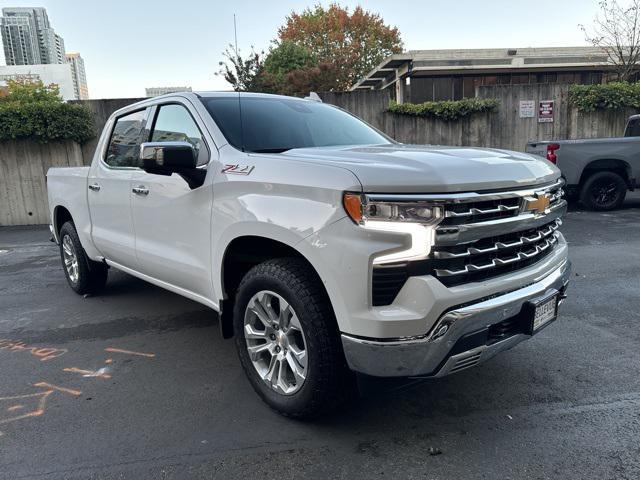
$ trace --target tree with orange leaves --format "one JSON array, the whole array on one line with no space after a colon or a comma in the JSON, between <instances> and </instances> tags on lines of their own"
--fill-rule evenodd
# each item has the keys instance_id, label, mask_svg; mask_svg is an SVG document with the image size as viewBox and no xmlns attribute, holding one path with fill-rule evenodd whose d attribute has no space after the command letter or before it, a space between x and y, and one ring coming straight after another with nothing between
<instances>
[{"instance_id":1,"label":"tree with orange leaves","mask_svg":"<svg viewBox=\"0 0 640 480\"><path fill-rule=\"evenodd\" d=\"M344 8L333 2L326 8L319 4L300 13L293 12L286 18L285 23L278 31L279 42L292 42L308 50L318 63L316 70L320 67L323 72L333 72L329 84L331 90L346 90L375 67L386 57L394 53L401 53L403 45L397 28L386 25L379 14L367 11L358 5L351 13L349 8ZM298 72L297 77L309 77L311 72Z\"/></svg>"}]
</instances>

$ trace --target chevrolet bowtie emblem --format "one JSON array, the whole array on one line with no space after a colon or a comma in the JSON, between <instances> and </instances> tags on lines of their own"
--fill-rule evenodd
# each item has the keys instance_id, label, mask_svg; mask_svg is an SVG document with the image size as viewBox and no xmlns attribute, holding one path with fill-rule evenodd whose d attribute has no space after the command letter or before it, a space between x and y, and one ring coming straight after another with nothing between
<instances>
[{"instance_id":1,"label":"chevrolet bowtie emblem","mask_svg":"<svg viewBox=\"0 0 640 480\"><path fill-rule=\"evenodd\" d=\"M541 194L536 194L535 198L530 197L526 199L525 211L532 211L540 214L545 213L550 204L550 196L545 193Z\"/></svg>"}]
</instances>

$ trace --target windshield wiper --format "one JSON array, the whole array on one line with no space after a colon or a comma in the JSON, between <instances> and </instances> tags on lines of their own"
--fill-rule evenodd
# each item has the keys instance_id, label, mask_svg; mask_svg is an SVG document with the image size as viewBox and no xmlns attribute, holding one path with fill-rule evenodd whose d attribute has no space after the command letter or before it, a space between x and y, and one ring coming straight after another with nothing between
<instances>
[{"instance_id":1,"label":"windshield wiper","mask_svg":"<svg viewBox=\"0 0 640 480\"><path fill-rule=\"evenodd\" d=\"M292 148L268 148L264 149L259 149L253 150L250 152L255 153L282 153L291 149Z\"/></svg>"}]
</instances>

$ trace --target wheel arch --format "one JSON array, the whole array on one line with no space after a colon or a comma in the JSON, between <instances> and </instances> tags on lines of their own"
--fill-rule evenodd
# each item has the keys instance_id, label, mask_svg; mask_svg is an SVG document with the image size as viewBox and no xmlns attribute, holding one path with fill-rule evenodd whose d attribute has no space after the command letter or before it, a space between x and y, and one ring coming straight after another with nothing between
<instances>
[{"instance_id":1,"label":"wheel arch","mask_svg":"<svg viewBox=\"0 0 640 480\"><path fill-rule=\"evenodd\" d=\"M53 219L52 217L53 224L54 234L57 240L59 240L59 234L60 230L64 224L68 221L74 222L73 217L70 211L65 206L61 205L57 205L53 210Z\"/></svg>"},{"instance_id":2,"label":"wheel arch","mask_svg":"<svg viewBox=\"0 0 640 480\"><path fill-rule=\"evenodd\" d=\"M589 177L596 172L603 171L609 171L620 174L628 185L632 176L630 164L624 160L616 158L603 158L601 159L597 159L590 162L584 168L580 178L579 185L582 186Z\"/></svg>"},{"instance_id":3,"label":"wheel arch","mask_svg":"<svg viewBox=\"0 0 640 480\"><path fill-rule=\"evenodd\" d=\"M226 244L222 258L219 277L221 290L223 297L220 303L220 326L223 338L231 338L233 334L232 316L236 290L242 279L250 269L259 264L270 259L291 257L300 259L306 263L315 274L322 287L332 309L331 300L320 274L311 261L293 244L262 235L239 235Z\"/></svg>"}]
</instances>

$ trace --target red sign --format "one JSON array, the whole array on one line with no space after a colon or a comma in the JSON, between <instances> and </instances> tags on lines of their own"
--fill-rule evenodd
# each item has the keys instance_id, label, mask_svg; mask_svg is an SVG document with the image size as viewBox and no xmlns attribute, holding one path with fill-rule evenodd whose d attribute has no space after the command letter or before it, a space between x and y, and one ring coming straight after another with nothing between
<instances>
[{"instance_id":1,"label":"red sign","mask_svg":"<svg viewBox=\"0 0 640 480\"><path fill-rule=\"evenodd\" d=\"M544 123L549 122L554 122L554 101L551 100L539 101L538 122Z\"/></svg>"}]
</instances>

